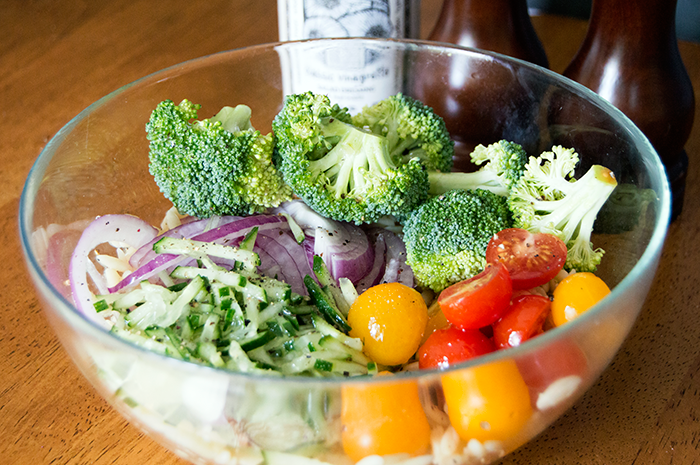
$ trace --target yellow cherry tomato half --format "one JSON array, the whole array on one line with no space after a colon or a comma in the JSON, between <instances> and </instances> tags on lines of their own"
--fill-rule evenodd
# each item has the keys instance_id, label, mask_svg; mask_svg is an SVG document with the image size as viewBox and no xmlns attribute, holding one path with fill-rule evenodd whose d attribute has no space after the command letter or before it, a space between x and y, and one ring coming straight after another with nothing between
<instances>
[{"instance_id":1,"label":"yellow cherry tomato half","mask_svg":"<svg viewBox=\"0 0 700 465\"><path fill-rule=\"evenodd\" d=\"M559 326L573 320L586 311L610 293L610 290L603 280L592 273L588 272L579 272L568 276L558 284L553 293L553 298L551 308L551 318L554 325Z\"/></svg>"},{"instance_id":2,"label":"yellow cherry tomato half","mask_svg":"<svg viewBox=\"0 0 700 465\"><path fill-rule=\"evenodd\" d=\"M355 462L369 455L385 455L403 453L413 455L423 454L429 450L430 442L430 427L420 401L417 383L413 381L402 381L395 383L344 385L341 391L342 404L341 413L342 432L341 439L344 452Z\"/></svg>"},{"instance_id":3,"label":"yellow cherry tomato half","mask_svg":"<svg viewBox=\"0 0 700 465\"><path fill-rule=\"evenodd\" d=\"M531 417L533 412L528 388L513 360L507 360L445 374L441 378L449 418L452 425L463 440L477 439L482 442L492 440L510 443L517 437Z\"/></svg>"},{"instance_id":4,"label":"yellow cherry tomato half","mask_svg":"<svg viewBox=\"0 0 700 465\"><path fill-rule=\"evenodd\" d=\"M424 333L421 342L420 346L422 346L432 333L440 329L447 328L450 324L440 309L439 304L436 300L428 309L428 319Z\"/></svg>"},{"instance_id":5,"label":"yellow cherry tomato half","mask_svg":"<svg viewBox=\"0 0 700 465\"><path fill-rule=\"evenodd\" d=\"M377 363L390 366L402 364L408 361L418 349L428 321L427 305L421 295L415 289L399 283L385 283L371 287L360 295L350 307L347 320L352 329L349 335L363 340L365 353Z\"/></svg>"}]
</instances>

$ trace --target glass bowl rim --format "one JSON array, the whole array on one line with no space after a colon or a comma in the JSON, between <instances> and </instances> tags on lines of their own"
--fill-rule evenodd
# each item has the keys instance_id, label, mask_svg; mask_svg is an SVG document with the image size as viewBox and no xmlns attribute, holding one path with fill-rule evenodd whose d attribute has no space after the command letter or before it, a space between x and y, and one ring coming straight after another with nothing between
<instances>
[{"instance_id":1,"label":"glass bowl rim","mask_svg":"<svg viewBox=\"0 0 700 465\"><path fill-rule=\"evenodd\" d=\"M59 317L76 330L113 347L142 356L153 362L171 364L178 370L194 373L240 378L246 381L273 381L279 383L318 385L340 385L353 382L366 383L369 378L365 376L318 378L294 376L265 375L230 371L180 360L153 352L113 335L81 312L49 282L32 250L31 240L33 221L33 201L44 173L56 150L72 129L95 110L135 86L167 75L178 69L193 66L199 69L241 53L272 50L305 44L342 42L384 44L390 47L411 47L469 54L514 64L544 75L553 83L594 103L614 119L650 157L652 173L661 175L655 226L645 250L632 268L601 302L567 325L549 330L519 347L498 351L459 363L442 370L435 369L400 372L389 378L415 380L508 359L528 352L532 352L556 339L563 338L596 317L608 307L610 302L618 301L661 253L670 221L670 189L663 165L657 153L647 138L626 115L599 95L582 85L546 68L515 58L494 52L446 43L413 39L337 38L323 38L293 41L265 43L221 51L184 61L146 75L111 92L89 105L62 127L49 141L40 152L29 172L20 197L18 218L21 247L36 290L41 293ZM373 382L390 382L386 377L373 377Z\"/></svg>"}]
</instances>

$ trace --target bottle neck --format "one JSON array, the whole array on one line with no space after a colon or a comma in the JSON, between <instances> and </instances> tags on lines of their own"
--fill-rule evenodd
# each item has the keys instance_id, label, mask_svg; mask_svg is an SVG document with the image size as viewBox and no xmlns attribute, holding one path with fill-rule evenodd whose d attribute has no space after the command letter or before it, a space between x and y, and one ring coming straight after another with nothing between
<instances>
[{"instance_id":1,"label":"bottle neck","mask_svg":"<svg viewBox=\"0 0 700 465\"><path fill-rule=\"evenodd\" d=\"M665 47L670 42L676 42L675 19L677 0L593 0L588 36L595 36L606 40L622 41L628 45L636 47L658 46L661 42Z\"/></svg>"},{"instance_id":2,"label":"bottle neck","mask_svg":"<svg viewBox=\"0 0 700 465\"><path fill-rule=\"evenodd\" d=\"M688 157L683 148L692 128L695 105L692 85L679 53L675 25L676 0L593 0L591 16L586 36L579 50L563 74L595 91L621 110L642 130L658 152L667 170L673 193L673 213L675 218L682 206Z\"/></svg>"},{"instance_id":3,"label":"bottle neck","mask_svg":"<svg viewBox=\"0 0 700 465\"><path fill-rule=\"evenodd\" d=\"M452 43L464 46L493 51L529 61L547 67L548 63L544 50L531 23L526 0L444 0L437 24L429 36L429 40Z\"/></svg>"}]
</instances>

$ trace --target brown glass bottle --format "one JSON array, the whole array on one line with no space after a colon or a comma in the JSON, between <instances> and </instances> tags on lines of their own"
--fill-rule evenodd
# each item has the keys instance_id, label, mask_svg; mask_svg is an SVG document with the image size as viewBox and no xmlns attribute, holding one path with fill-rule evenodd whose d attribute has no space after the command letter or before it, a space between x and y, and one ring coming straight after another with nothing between
<instances>
[{"instance_id":1,"label":"brown glass bottle","mask_svg":"<svg viewBox=\"0 0 700 465\"><path fill-rule=\"evenodd\" d=\"M675 28L675 16L677 0L593 0L591 14L587 34L578 52L564 72L565 76L581 83L605 98L627 115L645 134L658 153L667 170L673 197L672 218L681 213L688 161L684 146L690 134L694 117L694 94L691 82L680 56Z\"/></svg>"},{"instance_id":2,"label":"brown glass bottle","mask_svg":"<svg viewBox=\"0 0 700 465\"><path fill-rule=\"evenodd\" d=\"M543 47L532 25L525 0L445 0L436 25L427 40L445 42L497 52L531 62L548 68L548 61Z\"/></svg>"}]
</instances>

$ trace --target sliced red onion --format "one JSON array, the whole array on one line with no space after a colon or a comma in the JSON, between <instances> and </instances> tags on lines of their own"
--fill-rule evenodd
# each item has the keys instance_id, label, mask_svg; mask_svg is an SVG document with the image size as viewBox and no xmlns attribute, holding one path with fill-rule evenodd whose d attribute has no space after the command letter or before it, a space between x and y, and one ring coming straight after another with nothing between
<instances>
[{"instance_id":1,"label":"sliced red onion","mask_svg":"<svg viewBox=\"0 0 700 465\"><path fill-rule=\"evenodd\" d=\"M83 230L73 229L70 225L55 232L47 239L46 256L46 261L45 265L47 277L53 286L65 297L70 300L71 290L69 270L65 268L65 263L70 263L73 252L79 241ZM88 223L82 227L87 227Z\"/></svg>"},{"instance_id":2,"label":"sliced red onion","mask_svg":"<svg viewBox=\"0 0 700 465\"><path fill-rule=\"evenodd\" d=\"M279 215L259 215L248 217L225 217L187 222L159 236L156 229L139 219L128 215L106 215L92 222L84 232L73 253L70 270L71 287L76 304L85 313L93 313L92 296L88 284L88 275L93 275L92 280L96 288L105 288L103 292L115 292L157 276L161 271L172 269L175 265L192 262L190 257L152 252L153 244L163 236L188 238L199 241L235 245L254 227L259 227L255 248L261 259L261 272L289 283L295 293L306 295L306 287L303 283L304 276L312 274L313 255L321 255L335 278L345 277L353 281L359 293L382 281L391 282L396 281L413 286L413 274L405 262L405 247L402 240L393 232L379 228L369 229L372 240L364 230L352 224L329 220L317 214L300 201L286 203L284 210L305 230L307 237L301 245L293 238L286 217ZM100 244L113 241L123 242L139 249L132 257L132 262L141 265L118 284L108 290L99 273L90 273L88 254Z\"/></svg>"},{"instance_id":3,"label":"sliced red onion","mask_svg":"<svg viewBox=\"0 0 700 465\"><path fill-rule=\"evenodd\" d=\"M306 289L303 280L306 273L303 275L293 255L301 255L304 264L306 261L306 256L302 246L300 245L283 230L281 235L274 231L265 231L263 234L259 233L256 239L256 249L260 249L265 251L271 258L275 271L273 275L271 270L266 270L260 267L260 271L267 275L288 283L293 291L302 295L306 295ZM286 237L290 239L291 243L283 244L278 238Z\"/></svg>"},{"instance_id":4,"label":"sliced red onion","mask_svg":"<svg viewBox=\"0 0 700 465\"><path fill-rule=\"evenodd\" d=\"M359 227L352 224L331 220L320 215L307 206L303 201L295 200L281 205L276 211L288 213L304 230L305 234L314 238L314 245L313 254L321 256L330 272L335 278L346 277L354 283L358 282L371 271L374 261L374 250L363 230Z\"/></svg>"},{"instance_id":5,"label":"sliced red onion","mask_svg":"<svg viewBox=\"0 0 700 465\"><path fill-rule=\"evenodd\" d=\"M258 227L258 231L264 231L268 229L289 229L286 219L277 215L257 215L253 216L240 218L204 232L191 238L191 239L204 242L212 242L231 246L233 242L251 231L254 227Z\"/></svg>"},{"instance_id":6,"label":"sliced red onion","mask_svg":"<svg viewBox=\"0 0 700 465\"><path fill-rule=\"evenodd\" d=\"M377 235L374 244L373 253L374 251L374 257L373 264L369 272L361 279L357 282L356 287L358 294L360 294L375 285L379 283L384 271L386 246L385 240L383 235Z\"/></svg>"},{"instance_id":7,"label":"sliced red onion","mask_svg":"<svg viewBox=\"0 0 700 465\"><path fill-rule=\"evenodd\" d=\"M194 240L235 246L243 237L256 226L259 232L269 229L289 229L288 224L284 218L276 215L256 215L235 220L193 236L189 238ZM116 285L110 288L108 292L116 292L134 285L144 280L149 279L164 270L175 266L190 258L185 256L166 254L156 254L154 258L144 264Z\"/></svg>"},{"instance_id":8,"label":"sliced red onion","mask_svg":"<svg viewBox=\"0 0 700 465\"><path fill-rule=\"evenodd\" d=\"M303 243L304 248L307 258L307 262L310 269L313 269L313 261L315 246L315 238L307 235Z\"/></svg>"},{"instance_id":9,"label":"sliced red onion","mask_svg":"<svg viewBox=\"0 0 700 465\"><path fill-rule=\"evenodd\" d=\"M330 231L324 228L317 228L315 238L314 253L322 257L332 275L337 279L341 277L346 277L355 283L364 277L372 268L374 260L374 251L364 231L358 227L344 223L337 223L336 228Z\"/></svg>"},{"instance_id":10,"label":"sliced red onion","mask_svg":"<svg viewBox=\"0 0 700 465\"><path fill-rule=\"evenodd\" d=\"M261 264L258 268L259 272L263 275L273 277L282 275L282 270L277 260L270 255L267 251L258 247L255 250L258 254L260 258Z\"/></svg>"},{"instance_id":11,"label":"sliced red onion","mask_svg":"<svg viewBox=\"0 0 700 465\"><path fill-rule=\"evenodd\" d=\"M383 230L379 233L384 237L386 244L386 263L384 275L379 282L398 282L410 287L414 287L414 277L412 269L406 264L406 251L405 244L401 238L393 232L388 230Z\"/></svg>"},{"instance_id":12,"label":"sliced red onion","mask_svg":"<svg viewBox=\"0 0 700 465\"><path fill-rule=\"evenodd\" d=\"M302 278L308 274L312 274L313 263L308 260L305 247L301 244L298 244L291 231L284 234L279 234L273 238L280 244L287 249L294 262Z\"/></svg>"},{"instance_id":13,"label":"sliced red onion","mask_svg":"<svg viewBox=\"0 0 700 465\"><path fill-rule=\"evenodd\" d=\"M99 245L109 242L122 242L138 248L147 243L157 235L157 229L139 218L129 215L104 215L94 220L83 232L72 254L69 269L69 273L73 300L80 311L90 316L96 315L93 305L93 298L88 280L88 268L89 254Z\"/></svg>"}]
</instances>

